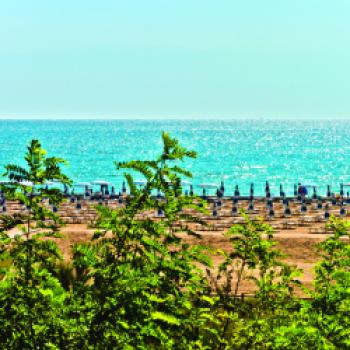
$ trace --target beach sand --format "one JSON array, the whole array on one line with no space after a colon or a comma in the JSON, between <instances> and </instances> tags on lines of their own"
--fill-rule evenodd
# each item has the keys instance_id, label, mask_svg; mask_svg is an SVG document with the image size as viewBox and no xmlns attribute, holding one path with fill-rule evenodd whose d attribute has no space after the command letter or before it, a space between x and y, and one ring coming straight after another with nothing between
<instances>
[{"instance_id":1,"label":"beach sand","mask_svg":"<svg viewBox=\"0 0 350 350\"><path fill-rule=\"evenodd\" d=\"M322 234L310 234L308 229L302 227L294 230L285 230L281 233L277 232L274 236L276 243L276 248L281 250L287 257L283 260L291 265L303 270L303 274L299 278L303 285L311 288L314 276L313 270L315 265L319 258L316 247L318 243L325 239L328 235ZM93 229L89 228L84 224L67 224L61 231L63 238L54 239L57 243L63 254L65 260L69 261L71 258L73 244L85 242L90 240L94 231ZM202 239L197 239L189 235L182 234L183 239L190 244L194 244L198 243L226 251L230 251L231 245L228 239L222 231L206 231L201 233ZM254 286L252 282L248 281L244 281L241 285L239 293L249 294L253 292ZM218 266L222 261L222 257L218 255L212 255L214 268Z\"/></svg>"},{"instance_id":2,"label":"beach sand","mask_svg":"<svg viewBox=\"0 0 350 350\"><path fill-rule=\"evenodd\" d=\"M309 203L307 213L301 214L298 210L299 203L291 203L292 216L287 218L283 217L283 207L281 203L275 203L275 218L266 218L266 210L264 201L256 201L255 210L248 215L253 219L265 216L264 220L274 228L274 239L276 243L276 248L281 250L285 255L284 261L304 271L299 279L306 287L312 287L314 276L313 269L319 258L316 246L330 234L325 228L324 209L316 210L313 205ZM226 199L218 210L218 216L214 218L211 212L213 208L213 203L209 204L208 213L200 217L209 224L204 227L197 224L188 223L188 226L201 235L201 240L185 234L180 234L184 240L190 244L200 244L230 252L231 245L225 233L230 226L245 221L239 216L231 217L232 201ZM73 244L89 241L94 231L85 223L68 223L61 230L63 237L55 240L62 252L65 260L71 260ZM88 204L79 211L75 210L75 205L67 203L62 209L62 216L74 221L86 221L97 216L92 207ZM238 293L252 293L254 286L251 281L244 281ZM222 260L222 256L212 255L214 270ZM330 214L339 214L339 207L335 206L330 208ZM247 208L247 201L239 202L239 208ZM158 220L155 213L150 212L144 214ZM12 237L20 231L16 228L9 233ZM180 223L186 225L186 221Z\"/></svg>"}]
</instances>

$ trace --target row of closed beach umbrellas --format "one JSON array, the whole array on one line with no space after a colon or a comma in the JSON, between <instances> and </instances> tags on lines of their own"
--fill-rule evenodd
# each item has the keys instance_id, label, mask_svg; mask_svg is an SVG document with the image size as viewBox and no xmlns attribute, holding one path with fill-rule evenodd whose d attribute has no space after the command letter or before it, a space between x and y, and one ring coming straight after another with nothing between
<instances>
[{"instance_id":1,"label":"row of closed beach umbrellas","mask_svg":"<svg viewBox=\"0 0 350 350\"><path fill-rule=\"evenodd\" d=\"M215 183L202 183L194 185L189 181L184 180L180 183L183 188L190 188L184 192L193 195L194 193L194 187L201 188L202 190L202 196L207 196L207 193L212 190L216 190L216 195L221 198L225 193L225 186L223 180L219 185ZM84 188L85 192L90 191L96 186L100 186L100 190L103 194L110 187L113 193L115 192L113 183L105 180L98 179L90 182L84 181L73 183L72 188ZM300 184L294 184L293 193L295 197L300 196L305 196L316 197L318 196L317 192L320 186L314 183L306 183ZM265 198L278 197L272 193L269 182L266 180L265 187ZM341 183L337 195L344 196L345 192L345 187L350 187L350 183ZM40 186L53 186L62 185L59 181L49 181ZM330 197L336 195L332 191L330 185L327 184L326 197ZM234 196L241 196L241 192L238 185L235 185L233 193ZM279 197L286 197L286 194L281 183L279 186ZM134 184L138 186L145 186L147 182L146 180L135 180ZM17 182L24 186L32 187L34 183L28 181ZM249 190L249 197L254 197L254 184L252 183ZM126 193L126 185L123 180L121 192ZM9 184L9 181L0 181L0 184ZM69 191L65 186L65 192ZM350 196L347 191L347 196Z\"/></svg>"},{"instance_id":2,"label":"row of closed beach umbrellas","mask_svg":"<svg viewBox=\"0 0 350 350\"><path fill-rule=\"evenodd\" d=\"M86 198L99 199L102 203L101 199L117 198L119 203L123 203L123 197L120 195L127 192L126 184L123 180L121 191L115 197L115 189L112 182L101 180L96 180L89 182L85 181L72 183L73 190L69 194L68 187L57 181L49 181L39 186L64 186L64 193L69 196L71 202L76 202L76 208L80 210L81 206L79 196L75 195L74 188L84 188ZM316 204L318 209L322 209L322 203L321 196L317 196L318 185L313 183L294 184L294 197L287 198L281 183L279 187L279 196L283 201L285 215L290 215L289 200L295 198L299 199L301 204L300 211L305 213L307 210L306 203L304 199L308 194L312 199L317 199ZM216 190L216 195L214 198L213 216L218 216L218 210L221 206L221 199L225 193L225 186L223 181L218 185L214 183L202 183L195 185L189 181L184 180L179 183L185 190L185 194L194 195L194 186L202 189L202 195L203 199L207 199L207 191L212 190ZM240 198L245 199L249 199L249 204L248 211L254 211L254 205L253 198L259 198L254 196L254 184L252 183L249 190L249 196L241 196L239 186L235 185L232 195L230 196L233 200L232 215L236 215L238 211L238 201ZM350 186L348 183L341 183L337 194L331 191L331 186L327 185L327 197L332 199L332 205L337 203L336 197L339 196L340 211L340 215L345 215L345 209L343 208L344 188ZM269 216L274 216L274 207L272 198L278 196L272 196L269 181L265 182L265 192L266 206ZM0 197L0 206L2 206L2 211L6 212L5 196L1 192ZM135 186L145 186L148 182L144 180L134 180ZM35 184L29 181L18 182L21 186L31 187ZM325 217L329 218L328 204L325 205ZM100 186L100 192L92 192L93 186ZM14 183L9 181L0 181L0 184L9 184ZM350 204L349 192L346 193L347 198L346 203ZM157 196L163 195L158 191ZM55 206L53 211L58 211ZM159 211L158 215L163 215ZM111 186L111 192L108 191ZM308 189L313 191L309 193Z\"/></svg>"}]
</instances>

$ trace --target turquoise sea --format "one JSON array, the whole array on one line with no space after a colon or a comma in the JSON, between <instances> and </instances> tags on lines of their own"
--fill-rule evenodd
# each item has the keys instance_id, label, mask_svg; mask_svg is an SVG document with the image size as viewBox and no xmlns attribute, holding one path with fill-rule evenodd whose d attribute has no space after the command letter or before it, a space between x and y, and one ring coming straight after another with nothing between
<instances>
[{"instance_id":1,"label":"turquoise sea","mask_svg":"<svg viewBox=\"0 0 350 350\"><path fill-rule=\"evenodd\" d=\"M239 185L242 193L248 194L250 183L255 183L256 194L263 194L265 181L269 180L273 194L278 194L279 184L283 183L286 193L292 193L294 183L301 182L319 185L319 192L325 192L327 184L331 184L334 191L338 192L339 182L350 183L350 121L315 120L301 121L243 120L73 120L1 120L0 125L0 168L9 163L21 163L28 141L33 138L38 138L49 154L62 157L68 160L69 166L64 170L76 181L92 181L98 179L110 181L119 187L122 180L122 173L117 173L113 161L122 161L134 159L150 159L160 152L161 146L160 131L165 130L178 138L183 145L198 152L198 158L194 161L185 162L185 167L192 172L194 185L204 182L219 184L222 179L225 183L226 194L232 194L235 183Z\"/></svg>"}]
</instances>

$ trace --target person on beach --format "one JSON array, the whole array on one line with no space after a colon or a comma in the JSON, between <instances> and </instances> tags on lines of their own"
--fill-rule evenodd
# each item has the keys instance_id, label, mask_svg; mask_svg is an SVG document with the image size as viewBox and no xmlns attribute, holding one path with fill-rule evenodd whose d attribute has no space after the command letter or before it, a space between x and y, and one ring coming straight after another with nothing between
<instances>
[{"instance_id":1,"label":"person on beach","mask_svg":"<svg viewBox=\"0 0 350 350\"><path fill-rule=\"evenodd\" d=\"M301 185L301 183L298 183L298 196L299 194L302 198L306 198L305 197L308 193L306 186Z\"/></svg>"}]
</instances>

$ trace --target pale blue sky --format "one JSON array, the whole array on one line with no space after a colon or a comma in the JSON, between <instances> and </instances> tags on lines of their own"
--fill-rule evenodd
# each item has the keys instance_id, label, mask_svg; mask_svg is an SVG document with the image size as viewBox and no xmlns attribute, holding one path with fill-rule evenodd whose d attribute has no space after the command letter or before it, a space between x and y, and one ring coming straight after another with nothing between
<instances>
[{"instance_id":1,"label":"pale blue sky","mask_svg":"<svg viewBox=\"0 0 350 350\"><path fill-rule=\"evenodd\" d=\"M350 118L350 1L346 0L199 0L140 0L136 1L100 0L8 0L0 3L0 117L55 118L59 117L130 118L318 118Z\"/></svg>"}]
</instances>

